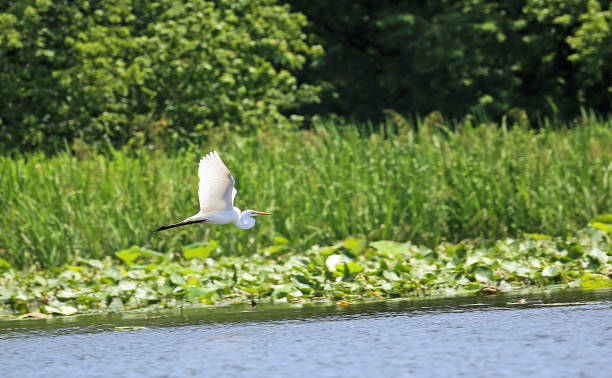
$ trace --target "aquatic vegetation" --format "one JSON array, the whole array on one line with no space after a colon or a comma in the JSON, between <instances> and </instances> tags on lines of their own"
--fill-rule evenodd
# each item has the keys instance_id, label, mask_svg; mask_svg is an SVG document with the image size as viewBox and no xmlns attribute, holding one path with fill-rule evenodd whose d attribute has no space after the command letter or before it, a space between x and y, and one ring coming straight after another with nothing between
<instances>
[{"instance_id":1,"label":"aquatic vegetation","mask_svg":"<svg viewBox=\"0 0 612 378\"><path fill-rule=\"evenodd\" d=\"M457 243L443 242L434 247L382 240L370 242L359 238L348 238L333 245L312 247L300 252L289 247L287 238L276 237L273 244L249 256L230 256L220 253L218 244L214 241L184 246L180 255L172 252L163 253L135 246L99 260L82 258L74 264L46 270L23 271L12 268L8 262L0 260L0 309L7 316L29 314L33 317L48 315L69 315L91 311L116 311L139 308L156 308L254 301L281 301L298 302L332 300L342 307L367 298L389 298L439 295L500 293L523 288L593 288L612 287L612 235L602 227L588 227L568 237L553 237L541 234L527 234L520 238L497 240L467 240Z\"/></svg>"},{"instance_id":2,"label":"aquatic vegetation","mask_svg":"<svg viewBox=\"0 0 612 378\"><path fill-rule=\"evenodd\" d=\"M468 121L442 127L436 123L397 126L381 125L380 131L361 124L345 125L323 124L313 130L285 132L263 132L249 136L237 136L220 129L191 149L165 150L149 146L97 154L81 147L50 157L39 153L0 157L0 257L21 268L39 264L43 269L74 262L76 258L100 259L128 246L137 245L160 251L180 251L181 246L197 240L217 240L221 254L248 256L273 243L274 236L283 235L294 250L307 250L312 244L326 245L351 235L373 240L410 241L432 247L445 240L455 243L468 238L497 239L532 231L558 236L580 229L594 216L612 210L612 131L609 121L585 116L584 121L568 129L558 125L536 131ZM197 163L204 153L214 149L222 151L224 161L238 180L236 206L262 209L274 213L247 233L218 226L192 226L157 235L151 232L160 224L182 220L186 213L197 211Z\"/></svg>"}]
</instances>

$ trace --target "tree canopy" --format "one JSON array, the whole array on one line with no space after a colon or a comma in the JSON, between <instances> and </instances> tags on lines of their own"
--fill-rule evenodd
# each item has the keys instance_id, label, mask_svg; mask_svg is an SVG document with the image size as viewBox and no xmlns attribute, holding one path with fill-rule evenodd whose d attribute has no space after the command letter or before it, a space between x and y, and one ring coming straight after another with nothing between
<instances>
[{"instance_id":1,"label":"tree canopy","mask_svg":"<svg viewBox=\"0 0 612 378\"><path fill-rule=\"evenodd\" d=\"M328 54L324 65L303 74L306 79L326 80L334 84L337 92L323 100L326 110L368 119L380 117L383 109L390 108L399 112L426 113L437 110L447 115L460 116L478 110L497 116L517 107L529 112L562 117L575 116L581 106L604 112L612 111L612 15L609 0L521 0L444 0L428 1L364 0L358 1L340 0L332 2L320 1L292 0L290 4L309 18L311 31L319 36Z\"/></svg>"},{"instance_id":2,"label":"tree canopy","mask_svg":"<svg viewBox=\"0 0 612 378\"><path fill-rule=\"evenodd\" d=\"M293 73L309 61L318 59L323 52L320 46L308 44L302 29L308 20L301 14L290 12L289 5L279 5L275 0L155 1L129 0L81 1L61 0L25 0L16 2L3 2L0 6L0 140L6 145L26 147L43 146L55 139L79 137L92 141L120 142L136 132L157 132L164 128L189 134L215 126L227 125L236 130L267 126L285 127L291 123L290 110L299 104L317 100L318 87L298 83Z\"/></svg>"},{"instance_id":3,"label":"tree canopy","mask_svg":"<svg viewBox=\"0 0 612 378\"><path fill-rule=\"evenodd\" d=\"M385 0L331 1L279 0L78 0L26 0L0 3L0 149L52 148L56 144L80 138L89 143L123 143L136 135L193 138L218 125L237 131L271 127L288 127L299 124L305 115L334 113L359 119L380 119L385 108L401 113L425 114L434 111L457 118L478 111L497 117L518 108L522 112L569 119L576 116L581 106L605 113L612 112L612 13L609 0L463 0L407 1Z\"/></svg>"}]
</instances>

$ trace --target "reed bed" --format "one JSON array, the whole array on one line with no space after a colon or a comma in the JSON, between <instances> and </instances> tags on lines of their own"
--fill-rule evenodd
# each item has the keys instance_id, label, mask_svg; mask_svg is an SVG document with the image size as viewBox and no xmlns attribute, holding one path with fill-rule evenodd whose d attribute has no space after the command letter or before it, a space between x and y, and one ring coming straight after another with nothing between
<instances>
[{"instance_id":1,"label":"reed bed","mask_svg":"<svg viewBox=\"0 0 612 378\"><path fill-rule=\"evenodd\" d=\"M288 238L290 247L300 250L353 236L376 240L410 241L432 246L443 240L454 242L468 238L500 238L529 232L561 236L584 227L592 217L612 210L612 128L611 121L589 117L570 128L549 126L537 131L491 124L419 125L415 128L384 125L377 131L362 125L335 126L330 123L308 131L268 132L242 137L220 132L195 146L178 149L143 147L88 154L68 150L49 157L41 153L0 157L0 257L22 268L33 264L48 268L75 261L77 257L100 258L135 244L158 251L179 250L182 245L210 239L217 240L223 254L248 255L274 244L274 237ZM275 213L270 217L260 217L254 230L243 231L230 226L198 225L152 233L158 225L181 220L198 212L197 187L198 158L216 148L236 179L238 193L235 206Z\"/></svg>"}]
</instances>

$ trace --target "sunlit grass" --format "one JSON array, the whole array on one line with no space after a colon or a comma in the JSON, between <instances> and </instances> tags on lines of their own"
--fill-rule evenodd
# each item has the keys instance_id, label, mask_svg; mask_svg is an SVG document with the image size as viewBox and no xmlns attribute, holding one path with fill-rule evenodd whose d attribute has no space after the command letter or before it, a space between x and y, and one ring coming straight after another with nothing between
<instances>
[{"instance_id":1,"label":"sunlit grass","mask_svg":"<svg viewBox=\"0 0 612 378\"><path fill-rule=\"evenodd\" d=\"M343 239L350 235L376 240L389 239L434 245L442 239L456 241L470 237L495 238L527 232L561 235L584 227L592 217L612 210L612 129L610 122L591 118L570 129L546 128L538 132L492 125L463 125L453 132L431 126L393 131L389 126L378 132L365 132L358 126L334 127L330 125L309 131L259 134L255 136L216 136L202 142L200 147L177 151L142 148L134 151L118 151L81 159L68 151L49 158L41 154L0 158L0 256L21 267L37 262L48 267L72 261L76 256L98 258L131 245L139 245L162 251L209 238L217 239L224 254L250 254L269 244L274 236L283 235L296 250ZM217 149L237 180L236 207L274 212L274 216L259 218L255 229L243 231L230 226L198 225L156 233L151 232L161 224L180 220L197 213L197 166L199 158L212 149Z\"/></svg>"}]
</instances>

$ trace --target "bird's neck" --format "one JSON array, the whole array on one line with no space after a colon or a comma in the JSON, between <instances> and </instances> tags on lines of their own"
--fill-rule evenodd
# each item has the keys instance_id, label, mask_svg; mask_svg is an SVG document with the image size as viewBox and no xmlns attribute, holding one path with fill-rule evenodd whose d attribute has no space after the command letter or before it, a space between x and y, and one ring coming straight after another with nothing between
<instances>
[{"instance_id":1,"label":"bird's neck","mask_svg":"<svg viewBox=\"0 0 612 378\"><path fill-rule=\"evenodd\" d=\"M233 209L234 213L234 217L233 224L237 226L238 227L240 227L240 220L242 213L240 209L234 206Z\"/></svg>"},{"instance_id":2,"label":"bird's neck","mask_svg":"<svg viewBox=\"0 0 612 378\"><path fill-rule=\"evenodd\" d=\"M255 223L255 219L247 214L246 212L242 212L236 207L234 207L234 210L237 215L235 218L234 225L239 228L245 230L254 227Z\"/></svg>"},{"instance_id":3,"label":"bird's neck","mask_svg":"<svg viewBox=\"0 0 612 378\"><path fill-rule=\"evenodd\" d=\"M242 213L240 209L239 208L234 206L233 209L235 215L235 219L239 219Z\"/></svg>"}]
</instances>

